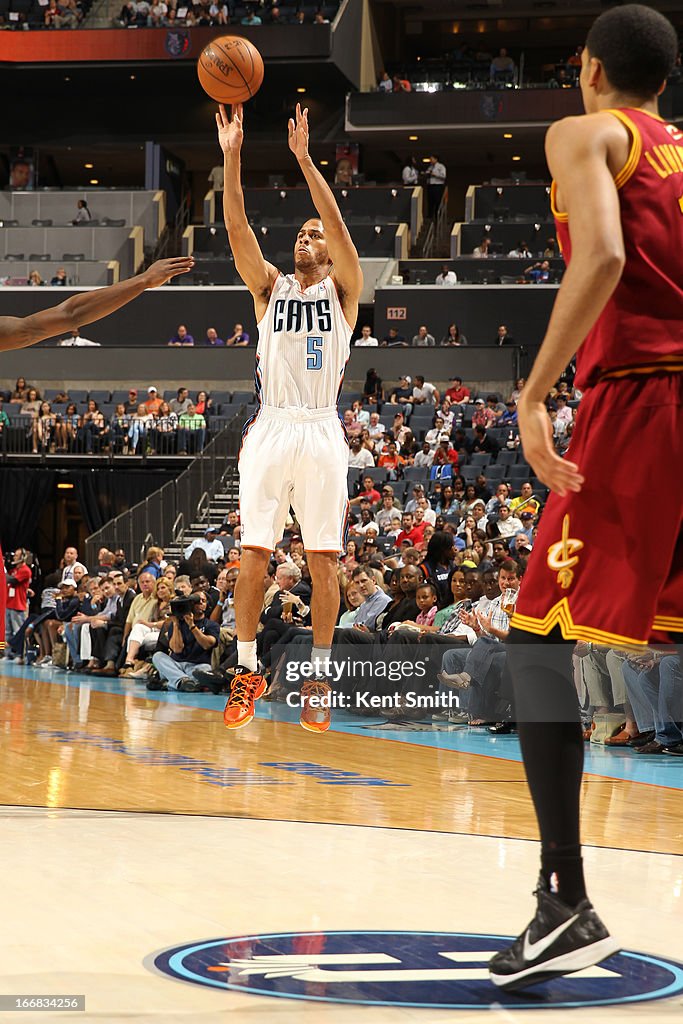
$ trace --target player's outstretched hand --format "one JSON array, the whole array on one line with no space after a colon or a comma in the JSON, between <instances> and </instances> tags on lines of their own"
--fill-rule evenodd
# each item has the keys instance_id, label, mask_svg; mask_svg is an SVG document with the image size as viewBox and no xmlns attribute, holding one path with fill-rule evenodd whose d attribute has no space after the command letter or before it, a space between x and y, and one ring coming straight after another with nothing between
<instances>
[{"instance_id":1,"label":"player's outstretched hand","mask_svg":"<svg viewBox=\"0 0 683 1024\"><path fill-rule=\"evenodd\" d=\"M584 479L576 464L560 457L554 449L552 438L552 425L545 405L541 402L525 402L522 396L518 406L518 422L524 455L539 479L560 496L564 496L569 492L580 492Z\"/></svg>"},{"instance_id":2,"label":"player's outstretched hand","mask_svg":"<svg viewBox=\"0 0 683 1024\"><path fill-rule=\"evenodd\" d=\"M142 276L145 280L146 287L151 288L160 286L173 277L189 272L194 266L194 259L190 256L184 256L160 260L155 262L144 272Z\"/></svg>"},{"instance_id":3,"label":"player's outstretched hand","mask_svg":"<svg viewBox=\"0 0 683 1024\"><path fill-rule=\"evenodd\" d=\"M229 117L223 104L219 104L219 110L216 114L216 122L218 130L218 141L224 154L240 152L243 140L243 106L241 103L231 106L231 117Z\"/></svg>"},{"instance_id":4,"label":"player's outstretched hand","mask_svg":"<svg viewBox=\"0 0 683 1024\"><path fill-rule=\"evenodd\" d=\"M309 136L308 115L308 107L302 111L300 103L296 103L296 119L290 118L288 122L288 137L289 147L299 161L305 159L308 155Z\"/></svg>"}]
</instances>

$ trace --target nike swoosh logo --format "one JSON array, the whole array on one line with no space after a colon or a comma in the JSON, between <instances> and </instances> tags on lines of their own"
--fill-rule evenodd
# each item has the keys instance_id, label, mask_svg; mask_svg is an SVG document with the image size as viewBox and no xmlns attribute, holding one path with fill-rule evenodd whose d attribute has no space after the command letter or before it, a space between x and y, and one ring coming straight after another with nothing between
<instances>
[{"instance_id":1,"label":"nike swoosh logo","mask_svg":"<svg viewBox=\"0 0 683 1024\"><path fill-rule=\"evenodd\" d=\"M525 935L523 947L523 954L526 961L534 961L562 935L577 920L579 915L575 914L569 919L551 932L533 943L529 940L528 931Z\"/></svg>"}]
</instances>

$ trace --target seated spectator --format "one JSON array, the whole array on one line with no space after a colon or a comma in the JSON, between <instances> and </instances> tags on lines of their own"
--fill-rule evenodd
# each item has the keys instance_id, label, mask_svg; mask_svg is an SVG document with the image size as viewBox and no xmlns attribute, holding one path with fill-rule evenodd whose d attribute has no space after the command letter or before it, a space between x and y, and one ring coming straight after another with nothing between
<instances>
[{"instance_id":1,"label":"seated spectator","mask_svg":"<svg viewBox=\"0 0 683 1024\"><path fill-rule=\"evenodd\" d=\"M65 287L68 283L67 275L64 267L60 267L52 278L50 282L50 286L61 286Z\"/></svg>"},{"instance_id":2,"label":"seated spectator","mask_svg":"<svg viewBox=\"0 0 683 1024\"><path fill-rule=\"evenodd\" d=\"M403 374L397 386L390 391L389 400L390 404L402 406L405 415L409 417L413 409L413 394L412 377Z\"/></svg>"},{"instance_id":3,"label":"seated spectator","mask_svg":"<svg viewBox=\"0 0 683 1024\"><path fill-rule=\"evenodd\" d=\"M194 404L190 403L186 411L179 416L178 427L178 454L186 454L190 451L197 453L203 450L206 434L206 418L197 412Z\"/></svg>"},{"instance_id":4,"label":"seated spectator","mask_svg":"<svg viewBox=\"0 0 683 1024\"><path fill-rule=\"evenodd\" d=\"M394 327L390 327L386 335L381 339L379 347L408 347L408 343L404 335L400 334L397 328Z\"/></svg>"},{"instance_id":5,"label":"seated spectator","mask_svg":"<svg viewBox=\"0 0 683 1024\"><path fill-rule=\"evenodd\" d=\"M518 243L517 247L509 251L508 255L511 257L520 258L533 258L533 254L529 248L526 242L522 240Z\"/></svg>"},{"instance_id":6,"label":"seated spectator","mask_svg":"<svg viewBox=\"0 0 683 1024\"><path fill-rule=\"evenodd\" d=\"M512 512L509 506L505 505L501 505L498 512L496 523L498 530L500 536L510 538L523 531L523 523Z\"/></svg>"},{"instance_id":7,"label":"seated spectator","mask_svg":"<svg viewBox=\"0 0 683 1024\"><path fill-rule=\"evenodd\" d=\"M189 397L189 390L185 387L178 388L176 398L172 399L169 404L170 411L178 415L186 412L191 403L191 399Z\"/></svg>"},{"instance_id":8,"label":"seated spectator","mask_svg":"<svg viewBox=\"0 0 683 1024\"><path fill-rule=\"evenodd\" d=\"M351 499L349 503L350 507L359 506L363 500L369 501L372 507L381 501L380 492L376 489L374 481L371 476L364 476L361 490L358 495Z\"/></svg>"},{"instance_id":9,"label":"seated spectator","mask_svg":"<svg viewBox=\"0 0 683 1024\"><path fill-rule=\"evenodd\" d=\"M464 385L460 376L455 376L450 379L451 386L446 391L444 397L449 399L452 404L468 404L470 401L470 391L468 387ZM456 325L450 325L454 327Z\"/></svg>"},{"instance_id":10,"label":"seated spectator","mask_svg":"<svg viewBox=\"0 0 683 1024\"><path fill-rule=\"evenodd\" d=\"M350 438L355 436L360 437L362 426L357 420L353 409L345 409L343 415L343 423L347 436Z\"/></svg>"},{"instance_id":11,"label":"seated spectator","mask_svg":"<svg viewBox=\"0 0 683 1024\"><path fill-rule=\"evenodd\" d=\"M218 347L225 346L225 341L219 337L215 328L212 327L207 330L205 345L213 347Z\"/></svg>"},{"instance_id":12,"label":"seated spectator","mask_svg":"<svg viewBox=\"0 0 683 1024\"><path fill-rule=\"evenodd\" d=\"M125 410L126 414L133 414L137 412L139 404L138 392L137 389L129 389L127 402L125 404Z\"/></svg>"},{"instance_id":13,"label":"seated spectator","mask_svg":"<svg viewBox=\"0 0 683 1024\"><path fill-rule=\"evenodd\" d=\"M436 424L426 432L424 441L428 443L432 451L436 448L444 434L448 437L450 437L449 431L445 429L443 416L437 415L434 422Z\"/></svg>"},{"instance_id":14,"label":"seated spectator","mask_svg":"<svg viewBox=\"0 0 683 1024\"><path fill-rule=\"evenodd\" d=\"M354 342L354 347L378 347L379 344L378 339L371 334L371 327L365 324L361 329L361 335Z\"/></svg>"},{"instance_id":15,"label":"seated spectator","mask_svg":"<svg viewBox=\"0 0 683 1024\"><path fill-rule=\"evenodd\" d=\"M472 453L488 453L494 457L498 454L499 448L498 442L490 435L485 427L479 426L474 427L474 439L472 449Z\"/></svg>"},{"instance_id":16,"label":"seated spectator","mask_svg":"<svg viewBox=\"0 0 683 1024\"><path fill-rule=\"evenodd\" d=\"M375 462L372 454L362 444L361 437L357 434L355 436L351 436L349 440L348 465L350 469L366 469L374 466Z\"/></svg>"},{"instance_id":17,"label":"seated spectator","mask_svg":"<svg viewBox=\"0 0 683 1024\"><path fill-rule=\"evenodd\" d=\"M550 275L550 265L547 259L532 265L525 269L524 274L527 277L534 283L548 283Z\"/></svg>"},{"instance_id":18,"label":"seated spectator","mask_svg":"<svg viewBox=\"0 0 683 1024\"><path fill-rule=\"evenodd\" d=\"M100 347L100 343L82 336L80 333L79 329L74 329L65 337L58 342L58 347Z\"/></svg>"},{"instance_id":19,"label":"seated spectator","mask_svg":"<svg viewBox=\"0 0 683 1024\"><path fill-rule=\"evenodd\" d=\"M377 617L391 601L390 597L376 582L367 567L363 566L354 570L352 577L364 599L358 608L353 625L354 629L369 630L374 630Z\"/></svg>"},{"instance_id":20,"label":"seated spectator","mask_svg":"<svg viewBox=\"0 0 683 1024\"><path fill-rule=\"evenodd\" d=\"M485 510L486 514L498 514L501 505L511 505L510 494L510 485L502 481L496 488L495 495L490 498L486 505Z\"/></svg>"},{"instance_id":21,"label":"seated spectator","mask_svg":"<svg viewBox=\"0 0 683 1024\"><path fill-rule=\"evenodd\" d=\"M231 336L226 339L226 346L245 347L249 345L250 341L250 337L248 333L244 331L243 325L240 323L235 323Z\"/></svg>"},{"instance_id":22,"label":"seated spectator","mask_svg":"<svg viewBox=\"0 0 683 1024\"><path fill-rule=\"evenodd\" d=\"M124 575L117 571L109 576L115 587L115 610L105 626L97 629L91 629L92 657L87 669L92 675L117 676L117 664L122 651L122 645L125 625L130 607L133 602L135 595Z\"/></svg>"},{"instance_id":23,"label":"seated spectator","mask_svg":"<svg viewBox=\"0 0 683 1024\"><path fill-rule=\"evenodd\" d=\"M19 377L16 381L14 390L11 392L10 403L17 404L22 404L26 401L28 389L27 383L25 377Z\"/></svg>"},{"instance_id":24,"label":"seated spectator","mask_svg":"<svg viewBox=\"0 0 683 1024\"><path fill-rule=\"evenodd\" d=\"M158 414L154 419L149 431L150 449L150 454L173 454L175 450L176 435L179 419L176 413L172 411L168 403L164 401L160 406Z\"/></svg>"},{"instance_id":25,"label":"seated spectator","mask_svg":"<svg viewBox=\"0 0 683 1024\"><path fill-rule=\"evenodd\" d=\"M159 396L157 388L151 385L148 389L148 396L145 402L145 409L148 414L157 415L163 400Z\"/></svg>"},{"instance_id":26,"label":"seated spectator","mask_svg":"<svg viewBox=\"0 0 683 1024\"><path fill-rule=\"evenodd\" d=\"M387 445L387 450L381 454L378 460L377 465L388 470L392 479L397 479L403 466L406 464L406 459L399 454L397 444L393 441L389 441Z\"/></svg>"},{"instance_id":27,"label":"seated spectator","mask_svg":"<svg viewBox=\"0 0 683 1024\"><path fill-rule=\"evenodd\" d=\"M382 380L374 368L370 368L367 372L365 382L363 388L363 401L365 405L374 406L379 411L384 400L384 392Z\"/></svg>"},{"instance_id":28,"label":"seated spectator","mask_svg":"<svg viewBox=\"0 0 683 1024\"><path fill-rule=\"evenodd\" d=\"M487 404L487 408L493 412L497 421L502 415L505 410L505 407L503 403L499 401L498 397L494 394L489 394L486 400Z\"/></svg>"},{"instance_id":29,"label":"seated spectator","mask_svg":"<svg viewBox=\"0 0 683 1024\"><path fill-rule=\"evenodd\" d=\"M528 480L521 484L520 495L510 501L510 507L512 512L518 516L523 512L531 512L534 516L539 514L541 506L540 501L534 496L532 486Z\"/></svg>"},{"instance_id":30,"label":"seated spectator","mask_svg":"<svg viewBox=\"0 0 683 1024\"><path fill-rule=\"evenodd\" d=\"M159 650L153 655L152 662L160 677L160 682L151 681L147 683L147 688L153 690L178 690L182 692L195 692L202 689L202 684L193 675L199 665L211 665L211 654L218 641L220 629L218 623L206 618L207 595L200 592L194 595L195 601L192 607L192 612L181 617L171 614L162 627L162 636L168 640L169 654Z\"/></svg>"},{"instance_id":31,"label":"seated spectator","mask_svg":"<svg viewBox=\"0 0 683 1024\"><path fill-rule=\"evenodd\" d=\"M361 400L357 399L352 402L351 410L353 413L355 422L361 425L362 428L367 428L369 425L370 417L370 413L363 408Z\"/></svg>"},{"instance_id":32,"label":"seated spectator","mask_svg":"<svg viewBox=\"0 0 683 1024\"><path fill-rule=\"evenodd\" d=\"M393 76L393 90L395 93L400 92L412 92L412 86L410 82L407 78L402 78L397 74Z\"/></svg>"},{"instance_id":33,"label":"seated spectator","mask_svg":"<svg viewBox=\"0 0 683 1024\"><path fill-rule=\"evenodd\" d=\"M222 542L218 538L218 531L216 527L210 525L205 528L204 536L200 538L195 538L186 548L184 552L184 557L186 560L190 559L193 553L198 550L204 553L206 559L216 562L223 559L225 555L225 549Z\"/></svg>"},{"instance_id":34,"label":"seated spectator","mask_svg":"<svg viewBox=\"0 0 683 1024\"><path fill-rule=\"evenodd\" d=\"M439 442L434 451L433 462L433 466L439 466L443 467L448 465L452 466L452 471L457 472L459 461L458 453L451 445L450 439L448 434L445 433L440 436Z\"/></svg>"},{"instance_id":35,"label":"seated spectator","mask_svg":"<svg viewBox=\"0 0 683 1024\"><path fill-rule=\"evenodd\" d=\"M40 395L37 389L32 387L27 389L25 400L23 401L19 410L19 415L30 416L33 421L38 416L41 405L41 400Z\"/></svg>"},{"instance_id":36,"label":"seated spectator","mask_svg":"<svg viewBox=\"0 0 683 1024\"><path fill-rule=\"evenodd\" d=\"M378 81L377 91L385 93L389 93L393 91L393 84L391 78L385 69L380 74Z\"/></svg>"},{"instance_id":37,"label":"seated spectator","mask_svg":"<svg viewBox=\"0 0 683 1024\"><path fill-rule=\"evenodd\" d=\"M425 529L427 524L423 522L416 524L414 514L404 511L401 518L402 529L397 538L396 546L400 548L401 544L405 541L409 542L410 546L416 547L422 543Z\"/></svg>"},{"instance_id":38,"label":"seated spectator","mask_svg":"<svg viewBox=\"0 0 683 1024\"><path fill-rule=\"evenodd\" d=\"M136 413L130 418L130 423L128 431L128 454L133 455L146 453L147 443L147 435L154 425L154 416L147 411L146 404L140 404L137 409Z\"/></svg>"},{"instance_id":39,"label":"seated spectator","mask_svg":"<svg viewBox=\"0 0 683 1024\"><path fill-rule=\"evenodd\" d=\"M459 327L454 322L448 326L447 333L441 340L440 345L443 347L460 347L467 346L468 342L466 336L461 332Z\"/></svg>"},{"instance_id":40,"label":"seated spectator","mask_svg":"<svg viewBox=\"0 0 683 1024\"><path fill-rule=\"evenodd\" d=\"M413 465L420 467L427 468L432 466L434 458L434 454L428 441L426 439L422 444L421 449L414 455Z\"/></svg>"},{"instance_id":41,"label":"seated spectator","mask_svg":"<svg viewBox=\"0 0 683 1024\"><path fill-rule=\"evenodd\" d=\"M130 417L125 410L126 408L124 403L120 403L116 405L115 411L110 420L110 433L112 449L115 454L122 453L127 445L128 433L130 426Z\"/></svg>"},{"instance_id":42,"label":"seated spectator","mask_svg":"<svg viewBox=\"0 0 683 1024\"><path fill-rule=\"evenodd\" d=\"M128 640L135 626L139 623L147 627L157 614L158 606L156 595L156 575L147 569L143 569L138 576L139 593L135 595L129 607L125 621L122 642L122 650L127 651L129 645ZM126 659L122 669L131 671L135 669L134 656ZM164 584L170 592L169 583ZM151 548L152 553L158 549Z\"/></svg>"},{"instance_id":43,"label":"seated spectator","mask_svg":"<svg viewBox=\"0 0 683 1024\"><path fill-rule=\"evenodd\" d=\"M510 401L518 402L521 395L526 382L524 378L519 378L515 381L515 385L510 395Z\"/></svg>"},{"instance_id":44,"label":"seated spectator","mask_svg":"<svg viewBox=\"0 0 683 1024\"><path fill-rule=\"evenodd\" d=\"M498 81L513 82L515 71L515 64L505 48L501 48L497 57L493 58L490 67L490 78L494 81Z\"/></svg>"},{"instance_id":45,"label":"seated spectator","mask_svg":"<svg viewBox=\"0 0 683 1024\"><path fill-rule=\"evenodd\" d=\"M71 224L86 223L92 219L92 215L89 209L88 202L82 198L77 201L77 211L75 217Z\"/></svg>"},{"instance_id":46,"label":"seated spectator","mask_svg":"<svg viewBox=\"0 0 683 1024\"><path fill-rule=\"evenodd\" d=\"M565 394L559 393L555 396L555 401L557 413L557 421L564 424L566 428L572 424L574 416L574 411L568 404L568 400Z\"/></svg>"},{"instance_id":47,"label":"seated spectator","mask_svg":"<svg viewBox=\"0 0 683 1024\"><path fill-rule=\"evenodd\" d=\"M241 20L241 24L247 26L257 26L262 24L262 19L251 9Z\"/></svg>"},{"instance_id":48,"label":"seated spectator","mask_svg":"<svg viewBox=\"0 0 683 1024\"><path fill-rule=\"evenodd\" d=\"M554 258L558 255L557 248L557 240L553 237L551 237L547 240L545 249L543 251L543 255L544 259L548 260Z\"/></svg>"},{"instance_id":49,"label":"seated spectator","mask_svg":"<svg viewBox=\"0 0 683 1024\"><path fill-rule=\"evenodd\" d=\"M185 325L181 324L178 327L175 335L168 341L168 346L180 347L181 346L194 346L194 339Z\"/></svg>"},{"instance_id":50,"label":"seated spectator","mask_svg":"<svg viewBox=\"0 0 683 1024\"><path fill-rule=\"evenodd\" d=\"M511 399L506 404L505 411L502 413L498 422L501 427L516 427L518 423L517 402Z\"/></svg>"},{"instance_id":51,"label":"seated spectator","mask_svg":"<svg viewBox=\"0 0 683 1024\"><path fill-rule=\"evenodd\" d=\"M453 286L457 285L457 275L453 270L449 268L448 264L443 264L440 274L436 275L435 284L441 286Z\"/></svg>"},{"instance_id":52,"label":"seated spectator","mask_svg":"<svg viewBox=\"0 0 683 1024\"><path fill-rule=\"evenodd\" d=\"M476 258L488 258L490 254L489 252L492 240L490 236L485 236L480 243L473 251L473 256Z\"/></svg>"},{"instance_id":53,"label":"seated spectator","mask_svg":"<svg viewBox=\"0 0 683 1024\"><path fill-rule=\"evenodd\" d=\"M44 451L48 450L54 453L56 450L65 451L67 447L67 440L66 427L52 410L50 404L44 401L40 405L38 417L33 422L33 451L36 452L39 448Z\"/></svg>"},{"instance_id":54,"label":"seated spectator","mask_svg":"<svg viewBox=\"0 0 683 1024\"><path fill-rule=\"evenodd\" d=\"M440 395L438 390L433 384L426 382L423 375L416 375L413 390L413 404L417 405L434 406L439 404L440 400Z\"/></svg>"},{"instance_id":55,"label":"seated spectator","mask_svg":"<svg viewBox=\"0 0 683 1024\"><path fill-rule=\"evenodd\" d=\"M683 682L679 659L675 655L662 657L661 652L647 650L630 655L622 666L623 676L629 700L633 710L640 738L647 739L646 743L634 745L633 749L636 754L668 754L676 756L683 756L683 733L681 729L683 699Z\"/></svg>"},{"instance_id":56,"label":"seated spectator","mask_svg":"<svg viewBox=\"0 0 683 1024\"><path fill-rule=\"evenodd\" d=\"M155 0L150 9L150 19L152 27L159 27L165 25L168 12L168 7L164 0Z\"/></svg>"},{"instance_id":57,"label":"seated spectator","mask_svg":"<svg viewBox=\"0 0 683 1024\"><path fill-rule=\"evenodd\" d=\"M411 343L413 347L435 347L436 342L433 335L429 334L427 326L423 325L419 327L417 334L413 336Z\"/></svg>"}]
</instances>

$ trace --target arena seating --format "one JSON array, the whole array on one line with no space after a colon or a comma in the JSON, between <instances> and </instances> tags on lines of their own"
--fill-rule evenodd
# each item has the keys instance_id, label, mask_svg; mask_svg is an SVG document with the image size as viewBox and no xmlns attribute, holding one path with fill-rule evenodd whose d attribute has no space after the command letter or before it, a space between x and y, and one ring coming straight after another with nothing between
<instances>
[{"instance_id":1,"label":"arena seating","mask_svg":"<svg viewBox=\"0 0 683 1024\"><path fill-rule=\"evenodd\" d=\"M468 188L466 195L466 220L491 218L496 221L505 221L522 215L530 220L539 219L546 220L550 218L550 186L545 183L520 183L500 180L484 185L473 185Z\"/></svg>"},{"instance_id":2,"label":"arena seating","mask_svg":"<svg viewBox=\"0 0 683 1024\"><path fill-rule=\"evenodd\" d=\"M523 272L528 264L516 257L497 257L493 260L483 260L470 256L459 256L448 260L426 259L399 260L398 274L403 277L405 285L433 285L445 262L455 273L459 284L501 284L506 282L501 279L513 277L517 280L523 279ZM550 283L557 283L561 280L565 267L564 260L559 257L549 260L551 269Z\"/></svg>"},{"instance_id":3,"label":"arena seating","mask_svg":"<svg viewBox=\"0 0 683 1024\"><path fill-rule=\"evenodd\" d=\"M117 260L86 260L83 253L62 253L63 259L37 262L23 259L25 254L15 254L0 261L0 284L18 286L27 284L31 271L38 269L43 280L48 286L59 268L64 268L67 275L67 284L75 286L101 286L116 283L120 276L120 267Z\"/></svg>"}]
</instances>

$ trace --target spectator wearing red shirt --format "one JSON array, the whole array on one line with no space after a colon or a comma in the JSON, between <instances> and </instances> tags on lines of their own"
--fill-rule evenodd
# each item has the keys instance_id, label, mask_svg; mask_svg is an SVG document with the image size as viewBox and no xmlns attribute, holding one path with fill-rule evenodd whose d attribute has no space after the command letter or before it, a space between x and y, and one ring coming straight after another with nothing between
<instances>
[{"instance_id":1,"label":"spectator wearing red shirt","mask_svg":"<svg viewBox=\"0 0 683 1024\"><path fill-rule=\"evenodd\" d=\"M490 408L486 406L483 399L477 399L475 403L475 410L472 417L472 423L473 427L480 426L487 428L496 424L497 418L495 412Z\"/></svg>"},{"instance_id":2,"label":"spectator wearing red shirt","mask_svg":"<svg viewBox=\"0 0 683 1024\"><path fill-rule=\"evenodd\" d=\"M424 521L417 525L415 524L413 514L404 512L401 519L402 525L402 529L397 538L396 545L399 549L402 543L406 540L410 542L411 546L416 547L422 543L423 539L424 531L427 525Z\"/></svg>"},{"instance_id":3,"label":"spectator wearing red shirt","mask_svg":"<svg viewBox=\"0 0 683 1024\"><path fill-rule=\"evenodd\" d=\"M471 396L470 391L467 387L463 385L462 378L456 376L450 379L452 386L447 389L444 397L449 398L452 403L457 404L465 404L469 402Z\"/></svg>"},{"instance_id":4,"label":"spectator wearing red shirt","mask_svg":"<svg viewBox=\"0 0 683 1024\"><path fill-rule=\"evenodd\" d=\"M434 454L433 465L442 466L449 464L453 465L453 471L457 473L458 465L458 454L456 450L451 447L450 440L447 434L442 435Z\"/></svg>"},{"instance_id":5,"label":"spectator wearing red shirt","mask_svg":"<svg viewBox=\"0 0 683 1024\"><path fill-rule=\"evenodd\" d=\"M355 506L360 504L364 500L369 500L372 506L379 503L381 499L381 493L375 489L373 478L370 476L363 477L363 490L354 498L349 502L350 506Z\"/></svg>"},{"instance_id":6,"label":"spectator wearing red shirt","mask_svg":"<svg viewBox=\"0 0 683 1024\"><path fill-rule=\"evenodd\" d=\"M18 548L13 555L11 568L6 578L6 613L5 617L6 633L6 641L8 645L27 617L28 611L28 591L32 578L32 572L27 563L28 554L24 548Z\"/></svg>"}]
</instances>

